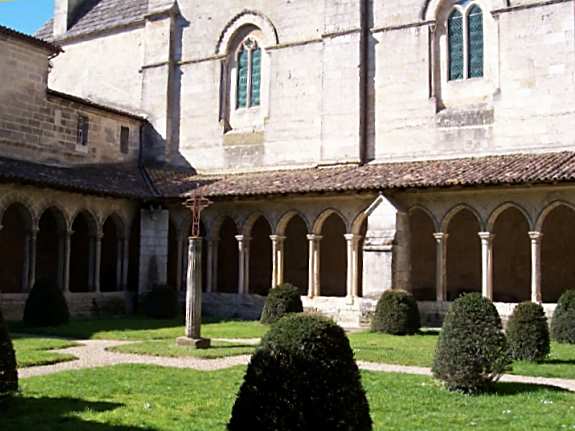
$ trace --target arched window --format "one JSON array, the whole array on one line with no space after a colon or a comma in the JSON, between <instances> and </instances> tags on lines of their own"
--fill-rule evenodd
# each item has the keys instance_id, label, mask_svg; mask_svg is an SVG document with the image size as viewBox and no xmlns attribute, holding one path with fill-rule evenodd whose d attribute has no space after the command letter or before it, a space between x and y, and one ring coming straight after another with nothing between
<instances>
[{"instance_id":1,"label":"arched window","mask_svg":"<svg viewBox=\"0 0 575 431\"><path fill-rule=\"evenodd\" d=\"M448 80L456 80L483 77L484 71L484 45L483 16L481 8L476 4L464 1L457 4L448 16L447 22L448 44Z\"/></svg>"},{"instance_id":2,"label":"arched window","mask_svg":"<svg viewBox=\"0 0 575 431\"><path fill-rule=\"evenodd\" d=\"M236 109L260 106L261 98L261 50L258 46L256 41L248 37L241 45L238 51L237 60L237 80L236 103Z\"/></svg>"}]
</instances>

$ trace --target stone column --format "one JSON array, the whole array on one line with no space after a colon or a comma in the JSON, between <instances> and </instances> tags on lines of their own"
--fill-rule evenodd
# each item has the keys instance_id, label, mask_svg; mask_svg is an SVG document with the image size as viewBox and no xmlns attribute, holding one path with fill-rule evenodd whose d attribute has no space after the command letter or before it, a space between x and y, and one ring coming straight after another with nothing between
<instances>
[{"instance_id":1,"label":"stone column","mask_svg":"<svg viewBox=\"0 0 575 431\"><path fill-rule=\"evenodd\" d=\"M541 280L541 244L543 233L534 231L528 233L531 240L531 301L535 303L542 303Z\"/></svg>"},{"instance_id":2,"label":"stone column","mask_svg":"<svg viewBox=\"0 0 575 431\"><path fill-rule=\"evenodd\" d=\"M71 245L71 238L74 232L72 230L68 230L64 232L63 247L63 260L62 267L63 275L62 273L63 284L62 288L65 293L70 293L70 267Z\"/></svg>"},{"instance_id":3,"label":"stone column","mask_svg":"<svg viewBox=\"0 0 575 431\"><path fill-rule=\"evenodd\" d=\"M188 260L187 284L186 297L186 332L185 337L181 337L177 339L177 344L182 345L193 346L197 348L206 348L210 347L210 340L201 338L201 326L202 294L202 245L203 239L199 237L189 237Z\"/></svg>"},{"instance_id":4,"label":"stone column","mask_svg":"<svg viewBox=\"0 0 575 431\"><path fill-rule=\"evenodd\" d=\"M129 261L129 251L130 253L129 240L126 238L122 238L120 242L121 246L121 278L119 286L121 290L127 291L128 289Z\"/></svg>"},{"instance_id":5,"label":"stone column","mask_svg":"<svg viewBox=\"0 0 575 431\"><path fill-rule=\"evenodd\" d=\"M207 292L215 292L217 289L217 270L218 248L218 240L207 240L207 279L206 288Z\"/></svg>"},{"instance_id":6,"label":"stone column","mask_svg":"<svg viewBox=\"0 0 575 431\"><path fill-rule=\"evenodd\" d=\"M284 279L284 245L286 237L277 235L271 235L270 238L272 242L272 282L271 289L275 288L282 284Z\"/></svg>"},{"instance_id":7,"label":"stone column","mask_svg":"<svg viewBox=\"0 0 575 431\"><path fill-rule=\"evenodd\" d=\"M101 246L103 236L101 232L100 232L95 235L94 240L94 257L93 262L94 270L93 274L94 278L93 280L94 286L94 290L97 294L101 292L100 280L101 270Z\"/></svg>"},{"instance_id":8,"label":"stone column","mask_svg":"<svg viewBox=\"0 0 575 431\"><path fill-rule=\"evenodd\" d=\"M345 234L344 236L346 240L347 248L347 279L346 283L347 287L347 302L352 304L355 298L357 298L359 294L358 284L359 280L358 274L359 260L359 245L361 237L355 234Z\"/></svg>"},{"instance_id":9,"label":"stone column","mask_svg":"<svg viewBox=\"0 0 575 431\"><path fill-rule=\"evenodd\" d=\"M482 295L491 300L493 299L493 240L495 235L489 232L479 232L479 236L481 240L482 258Z\"/></svg>"},{"instance_id":10,"label":"stone column","mask_svg":"<svg viewBox=\"0 0 575 431\"><path fill-rule=\"evenodd\" d=\"M29 247L28 264L29 268L28 283L28 287L30 290L34 286L36 279L36 267L37 245L37 236L39 230L37 226L31 229L29 237Z\"/></svg>"},{"instance_id":11,"label":"stone column","mask_svg":"<svg viewBox=\"0 0 575 431\"><path fill-rule=\"evenodd\" d=\"M309 243L309 257L308 280L308 296L311 298L320 296L320 243L322 236L314 234L307 235Z\"/></svg>"},{"instance_id":12,"label":"stone column","mask_svg":"<svg viewBox=\"0 0 575 431\"><path fill-rule=\"evenodd\" d=\"M435 233L434 237L436 241L436 302L444 302L447 298L447 244L448 234L444 233Z\"/></svg>"},{"instance_id":13,"label":"stone column","mask_svg":"<svg viewBox=\"0 0 575 431\"><path fill-rule=\"evenodd\" d=\"M238 257L239 273L239 280L238 293L242 295L248 294L249 290L249 246L250 238L244 235L237 235L236 239L238 242L238 249L239 253Z\"/></svg>"}]
</instances>

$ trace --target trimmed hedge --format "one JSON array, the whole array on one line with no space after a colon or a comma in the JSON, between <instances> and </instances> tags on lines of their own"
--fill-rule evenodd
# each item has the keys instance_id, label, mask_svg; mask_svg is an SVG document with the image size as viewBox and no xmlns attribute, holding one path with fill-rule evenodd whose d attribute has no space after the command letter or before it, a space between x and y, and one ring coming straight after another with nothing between
<instances>
[{"instance_id":1,"label":"trimmed hedge","mask_svg":"<svg viewBox=\"0 0 575 431\"><path fill-rule=\"evenodd\" d=\"M495 307L490 300L483 298L479 293L471 293L458 298L450 307L444 322L437 346L432 369L433 375L444 382L448 389L460 391L467 393L477 393L487 390L492 386L493 382L498 380L503 373L510 370L511 358L507 341L502 329L501 319Z\"/></svg>"},{"instance_id":2,"label":"trimmed hedge","mask_svg":"<svg viewBox=\"0 0 575 431\"><path fill-rule=\"evenodd\" d=\"M332 321L316 315L293 314L283 318L273 325L252 357L232 411L232 416L228 426L228 431L241 431L245 430L260 431L328 430L333 431L370 431L372 427L367 398L361 383L360 373L354 359L352 350L344 330Z\"/></svg>"},{"instance_id":3,"label":"trimmed hedge","mask_svg":"<svg viewBox=\"0 0 575 431\"><path fill-rule=\"evenodd\" d=\"M143 301L143 308L144 314L148 317L156 319L172 319L178 316L179 311L178 300L178 291L174 288L162 285L153 288L148 292L144 294Z\"/></svg>"},{"instance_id":4,"label":"trimmed hedge","mask_svg":"<svg viewBox=\"0 0 575 431\"><path fill-rule=\"evenodd\" d=\"M260 322L266 324L270 324L275 322L289 313L299 313L303 312L303 306L298 288L288 283L282 285L270 290L261 314Z\"/></svg>"},{"instance_id":5,"label":"trimmed hedge","mask_svg":"<svg viewBox=\"0 0 575 431\"><path fill-rule=\"evenodd\" d=\"M550 338L547 320L543 307L539 304L529 302L525 302L516 306L508 323L506 331L512 357L516 360L541 361L545 359L550 352Z\"/></svg>"},{"instance_id":6,"label":"trimmed hedge","mask_svg":"<svg viewBox=\"0 0 575 431\"><path fill-rule=\"evenodd\" d=\"M0 397L2 397L18 390L18 378L16 358L12 343L3 318L2 313L0 309Z\"/></svg>"},{"instance_id":7,"label":"trimmed hedge","mask_svg":"<svg viewBox=\"0 0 575 431\"><path fill-rule=\"evenodd\" d=\"M567 290L561 296L554 312L551 324L551 334L553 339L561 343L575 344L575 290Z\"/></svg>"},{"instance_id":8,"label":"trimmed hedge","mask_svg":"<svg viewBox=\"0 0 575 431\"><path fill-rule=\"evenodd\" d=\"M381 332L394 335L412 335L419 331L421 324L420 316L416 300L411 293L401 290L388 290L382 295L377 304L375 312L372 320L371 329L377 332Z\"/></svg>"},{"instance_id":9,"label":"trimmed hedge","mask_svg":"<svg viewBox=\"0 0 575 431\"><path fill-rule=\"evenodd\" d=\"M25 306L23 319L24 323L30 326L42 327L47 326L57 326L69 323L70 315L67 303L64 295L61 289L54 282L47 280L39 280L34 285L27 298Z\"/></svg>"}]
</instances>

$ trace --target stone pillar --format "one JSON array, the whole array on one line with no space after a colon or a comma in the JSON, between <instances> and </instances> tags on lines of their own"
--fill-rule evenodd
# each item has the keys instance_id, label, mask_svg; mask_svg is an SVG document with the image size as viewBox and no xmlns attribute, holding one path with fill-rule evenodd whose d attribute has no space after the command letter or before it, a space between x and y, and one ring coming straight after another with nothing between
<instances>
[{"instance_id":1,"label":"stone pillar","mask_svg":"<svg viewBox=\"0 0 575 431\"><path fill-rule=\"evenodd\" d=\"M63 284L62 288L65 293L70 293L70 267L71 245L71 238L74 232L72 230L68 230L64 233L63 246L63 262L62 266L63 276Z\"/></svg>"},{"instance_id":2,"label":"stone pillar","mask_svg":"<svg viewBox=\"0 0 575 431\"><path fill-rule=\"evenodd\" d=\"M270 238L272 242L272 282L271 289L275 288L282 284L284 279L284 245L286 237L277 235L271 235Z\"/></svg>"},{"instance_id":3,"label":"stone pillar","mask_svg":"<svg viewBox=\"0 0 575 431\"><path fill-rule=\"evenodd\" d=\"M491 300L493 299L493 240L495 235L489 232L479 232L479 236L481 240L482 258L482 295Z\"/></svg>"},{"instance_id":4,"label":"stone pillar","mask_svg":"<svg viewBox=\"0 0 575 431\"><path fill-rule=\"evenodd\" d=\"M177 344L182 345L193 346L197 348L206 348L210 347L210 340L201 338L202 282L202 245L203 239L199 237L189 237L188 260L187 282L186 299L186 332L185 337L181 337L177 339Z\"/></svg>"},{"instance_id":5,"label":"stone pillar","mask_svg":"<svg viewBox=\"0 0 575 431\"><path fill-rule=\"evenodd\" d=\"M217 285L218 245L218 240L207 240L207 279L206 288L207 292L215 292L217 289Z\"/></svg>"},{"instance_id":6,"label":"stone pillar","mask_svg":"<svg viewBox=\"0 0 575 431\"><path fill-rule=\"evenodd\" d=\"M94 269L93 273L94 279L94 290L97 294L101 292L100 280L101 270L101 252L102 238L103 236L101 232L98 232L94 238L94 256L93 263Z\"/></svg>"},{"instance_id":7,"label":"stone pillar","mask_svg":"<svg viewBox=\"0 0 575 431\"><path fill-rule=\"evenodd\" d=\"M38 227L33 227L30 233L29 258L29 274L28 278L29 284L29 290L34 286L36 279L36 267L37 245L37 237L39 229Z\"/></svg>"},{"instance_id":8,"label":"stone pillar","mask_svg":"<svg viewBox=\"0 0 575 431\"><path fill-rule=\"evenodd\" d=\"M120 240L121 248L121 272L120 289L126 291L128 290L129 260L129 251L130 253L129 241L127 238L123 238Z\"/></svg>"},{"instance_id":9,"label":"stone pillar","mask_svg":"<svg viewBox=\"0 0 575 431\"><path fill-rule=\"evenodd\" d=\"M314 234L307 235L309 243L309 258L308 281L308 296L311 298L320 296L320 243L322 236Z\"/></svg>"},{"instance_id":10,"label":"stone pillar","mask_svg":"<svg viewBox=\"0 0 575 431\"><path fill-rule=\"evenodd\" d=\"M535 303L542 303L541 280L541 244L543 233L534 231L528 233L531 240L531 301Z\"/></svg>"},{"instance_id":11,"label":"stone pillar","mask_svg":"<svg viewBox=\"0 0 575 431\"><path fill-rule=\"evenodd\" d=\"M361 237L359 235L351 234L345 234L344 236L346 240L347 246L347 299L348 303L353 303L354 299L359 295L358 283L359 279L358 269L359 265L359 245Z\"/></svg>"},{"instance_id":12,"label":"stone pillar","mask_svg":"<svg viewBox=\"0 0 575 431\"><path fill-rule=\"evenodd\" d=\"M236 239L238 242L239 260L238 258L239 272L239 279L238 294L244 295L249 293L249 243L251 238L244 235L237 235Z\"/></svg>"},{"instance_id":13,"label":"stone pillar","mask_svg":"<svg viewBox=\"0 0 575 431\"><path fill-rule=\"evenodd\" d=\"M435 233L434 237L436 241L436 302L444 302L447 298L447 244L448 234L444 233Z\"/></svg>"}]
</instances>

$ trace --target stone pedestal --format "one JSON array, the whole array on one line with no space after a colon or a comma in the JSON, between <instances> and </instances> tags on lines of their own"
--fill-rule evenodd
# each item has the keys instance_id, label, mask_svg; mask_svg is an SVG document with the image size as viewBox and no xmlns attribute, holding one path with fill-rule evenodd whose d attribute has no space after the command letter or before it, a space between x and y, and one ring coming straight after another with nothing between
<instances>
[{"instance_id":1,"label":"stone pedestal","mask_svg":"<svg viewBox=\"0 0 575 431\"><path fill-rule=\"evenodd\" d=\"M186 309L186 335L177 339L177 345L194 347L202 349L210 347L210 340L201 338L202 292L202 238L196 237L189 237L189 262L187 276Z\"/></svg>"}]
</instances>

